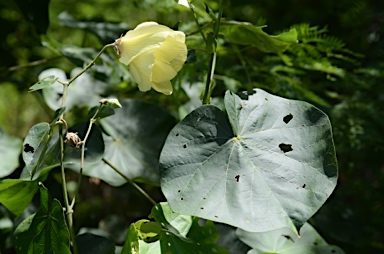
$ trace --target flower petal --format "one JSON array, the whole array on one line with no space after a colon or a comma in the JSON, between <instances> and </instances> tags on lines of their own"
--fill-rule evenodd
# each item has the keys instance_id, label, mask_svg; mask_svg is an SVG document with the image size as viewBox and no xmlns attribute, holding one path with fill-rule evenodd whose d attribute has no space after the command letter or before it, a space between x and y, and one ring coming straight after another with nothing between
<instances>
[{"instance_id":1,"label":"flower petal","mask_svg":"<svg viewBox=\"0 0 384 254\"><path fill-rule=\"evenodd\" d=\"M132 60L140 54L146 51L154 48L158 48L165 39L173 30L165 26L159 25L154 22L145 22L134 29L127 32L126 35L119 39L118 43L116 45L119 51L120 55L119 61L124 64L129 65Z\"/></svg>"},{"instance_id":2,"label":"flower petal","mask_svg":"<svg viewBox=\"0 0 384 254\"><path fill-rule=\"evenodd\" d=\"M152 84L150 78L151 74L151 70L153 66L154 62L154 58L153 49L152 52L147 52L143 54L138 55L131 63L129 66L130 72L134 81L139 85L140 92L141 91L147 91L151 89Z\"/></svg>"},{"instance_id":3,"label":"flower petal","mask_svg":"<svg viewBox=\"0 0 384 254\"><path fill-rule=\"evenodd\" d=\"M156 83L152 83L152 87L157 91L162 93L166 95L171 95L173 91L173 89L172 85L170 81L166 81L164 82Z\"/></svg>"},{"instance_id":4,"label":"flower petal","mask_svg":"<svg viewBox=\"0 0 384 254\"><path fill-rule=\"evenodd\" d=\"M169 35L159 48L155 50L155 63L152 71L151 82L163 82L167 80L170 80L175 77L177 73L182 67L187 57L187 49L185 43L185 37L184 33L180 32L174 32L174 34Z\"/></svg>"}]
</instances>

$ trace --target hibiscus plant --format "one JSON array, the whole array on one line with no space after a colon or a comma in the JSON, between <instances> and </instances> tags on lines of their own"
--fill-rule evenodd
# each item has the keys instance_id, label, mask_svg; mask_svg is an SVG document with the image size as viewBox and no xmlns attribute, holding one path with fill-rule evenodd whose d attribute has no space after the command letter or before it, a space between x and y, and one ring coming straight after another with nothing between
<instances>
[{"instance_id":1,"label":"hibiscus plant","mask_svg":"<svg viewBox=\"0 0 384 254\"><path fill-rule=\"evenodd\" d=\"M327 243L307 221L315 214L331 195L336 186L338 171L330 121L323 111L307 102L283 98L275 95L265 86L258 87L256 82L239 86L234 78L230 78L230 67L219 76L216 67L222 53L239 56L241 47L289 61L286 51L298 44L298 31L294 28L273 36L263 31L263 27L243 22L229 21L223 18L223 3L219 1L215 12L209 7L187 1L179 1L178 8L184 8L194 21L171 28L153 21L143 22L106 45L90 60L88 52L80 52L86 67L73 69L69 79L61 69L47 69L40 74L38 82L30 87L31 92L41 93L48 106L56 112L51 121L32 126L22 144L22 156L25 166L19 179L4 179L0 181L0 202L16 217L21 216L36 195L40 197L40 205L35 212L21 221L13 233L14 245L17 253L149 253L344 253L339 247ZM85 178L103 182L115 187L130 183L153 207L148 217L135 221L127 228L124 243L117 244L98 234L80 233L74 219L78 205L82 202L78 195ZM133 93L146 92L169 103L176 100L177 110L167 110L147 101L121 97L112 84L122 84ZM54 169L59 168L62 193L62 202L52 196L44 183ZM81 123L74 124L69 116L76 107L91 106L88 115ZM149 189L159 185L163 196L162 200L152 198ZM242 69L251 82L253 67L245 63ZM96 75L100 67L108 66L102 82ZM57 47L60 54L74 57L75 53ZM69 181L68 172L77 172L78 179ZM46 39L45 45L54 49L55 43ZM206 69L195 68L199 62Z\"/></svg>"}]
</instances>

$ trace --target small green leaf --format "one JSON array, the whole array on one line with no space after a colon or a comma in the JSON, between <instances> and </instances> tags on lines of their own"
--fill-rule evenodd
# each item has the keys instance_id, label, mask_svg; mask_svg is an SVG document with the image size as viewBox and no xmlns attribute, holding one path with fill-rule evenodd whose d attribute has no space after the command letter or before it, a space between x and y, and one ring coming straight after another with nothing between
<instances>
[{"instance_id":1,"label":"small green leaf","mask_svg":"<svg viewBox=\"0 0 384 254\"><path fill-rule=\"evenodd\" d=\"M94 115L96 119L99 119L111 116L115 114L115 112L113 108L109 107L103 107L101 108L96 116L95 115L96 112L99 108L99 106L94 106L96 107L91 108L88 114L88 118L90 120Z\"/></svg>"},{"instance_id":2,"label":"small green leaf","mask_svg":"<svg viewBox=\"0 0 384 254\"><path fill-rule=\"evenodd\" d=\"M218 237L217 232L212 222L208 222L205 226L199 226L197 217L192 224L192 217L175 213L172 211L167 203L160 203L153 208L149 217L154 218L157 222L151 222L147 220L141 220L131 225L128 232L127 237L122 253L123 254L133 253L138 254L150 254L173 253L179 254L190 253L202 254L207 253L217 253L226 254L226 250L216 245L215 243ZM186 237L191 228L191 238ZM148 230L151 235L150 242L148 242ZM156 241L152 242L154 238Z\"/></svg>"},{"instance_id":3,"label":"small green leaf","mask_svg":"<svg viewBox=\"0 0 384 254\"><path fill-rule=\"evenodd\" d=\"M17 252L21 254L46 253L55 253L70 254L70 247L69 234L64 216L64 212L60 203L57 199L52 200L47 190L44 186L40 185L40 201L41 203L40 207L34 216L29 217L16 228L14 235L15 244Z\"/></svg>"},{"instance_id":4,"label":"small green leaf","mask_svg":"<svg viewBox=\"0 0 384 254\"><path fill-rule=\"evenodd\" d=\"M269 35L262 30L263 27L257 27L249 23L241 22L229 21L231 22L223 22L220 28L220 32L224 35L229 42L238 44L243 45L248 45L253 46L257 48L261 51L267 53L280 53L284 51L292 44L297 42L297 31L294 29L292 29L279 35L273 36Z\"/></svg>"},{"instance_id":5,"label":"small green leaf","mask_svg":"<svg viewBox=\"0 0 384 254\"><path fill-rule=\"evenodd\" d=\"M310 224L306 223L300 230L300 238L288 228L283 228L269 232L257 233L253 233L238 229L236 233L240 240L254 249L250 253L265 253L288 254L295 254L299 253L312 254L344 254L343 250L336 246L329 245L325 241Z\"/></svg>"},{"instance_id":6,"label":"small green leaf","mask_svg":"<svg viewBox=\"0 0 384 254\"><path fill-rule=\"evenodd\" d=\"M119 99L112 98L110 99L104 99L100 100L100 103L108 107L113 108L122 108L122 107L119 101L117 100Z\"/></svg>"},{"instance_id":7,"label":"small green leaf","mask_svg":"<svg viewBox=\"0 0 384 254\"><path fill-rule=\"evenodd\" d=\"M162 225L163 227L170 226L178 230L174 233L178 233L182 236L185 237L189 231L190 228L192 224L192 220L191 216L178 214L178 213L173 212L167 202L162 202L153 207L153 208L149 217L154 219Z\"/></svg>"},{"instance_id":8,"label":"small green leaf","mask_svg":"<svg viewBox=\"0 0 384 254\"><path fill-rule=\"evenodd\" d=\"M38 181L26 181L19 179L5 179L0 181L0 203L4 205L10 211L17 216L21 215L24 210L28 205L31 201L38 189Z\"/></svg>"},{"instance_id":9,"label":"small green leaf","mask_svg":"<svg viewBox=\"0 0 384 254\"><path fill-rule=\"evenodd\" d=\"M61 107L63 108L60 108L56 110L53 118L50 125L51 130L57 122L65 111L65 107Z\"/></svg>"},{"instance_id":10,"label":"small green leaf","mask_svg":"<svg viewBox=\"0 0 384 254\"><path fill-rule=\"evenodd\" d=\"M68 87L66 105L66 111L68 111L74 107L91 106L91 107L99 104L99 100L103 98L99 95L104 92L104 88L107 87L105 83L95 79L89 73L85 73L78 78ZM42 91L44 99L47 104L52 110L56 110L61 107L63 91L63 85L57 82L56 82ZM64 71L60 69L54 68L45 70L39 74L39 78L48 76L53 75L59 78L63 82L67 82L68 80ZM83 69L79 68L75 68L70 72L70 77L74 77Z\"/></svg>"},{"instance_id":11,"label":"small green leaf","mask_svg":"<svg viewBox=\"0 0 384 254\"><path fill-rule=\"evenodd\" d=\"M4 177L10 174L18 167L19 163L19 156L21 151L21 147L22 141L20 138L8 135L1 129L0 130L0 178Z\"/></svg>"},{"instance_id":12,"label":"small green leaf","mask_svg":"<svg viewBox=\"0 0 384 254\"><path fill-rule=\"evenodd\" d=\"M22 152L23 159L26 164L26 165L30 165L34 157L40 155L37 151L39 147L43 144L46 139L46 137L50 130L50 125L47 123L41 123L34 125L29 131L23 143L23 154Z\"/></svg>"},{"instance_id":13,"label":"small green leaf","mask_svg":"<svg viewBox=\"0 0 384 254\"><path fill-rule=\"evenodd\" d=\"M80 254L114 254L115 252L115 247L114 243L110 239L97 235L96 235L89 233L84 233L86 234L77 235L76 238L77 242L78 250Z\"/></svg>"},{"instance_id":14,"label":"small green leaf","mask_svg":"<svg viewBox=\"0 0 384 254\"><path fill-rule=\"evenodd\" d=\"M54 84L58 79L59 78L52 75L47 77L46 77L41 80L29 88L29 92L33 92L38 90L46 88Z\"/></svg>"}]
</instances>

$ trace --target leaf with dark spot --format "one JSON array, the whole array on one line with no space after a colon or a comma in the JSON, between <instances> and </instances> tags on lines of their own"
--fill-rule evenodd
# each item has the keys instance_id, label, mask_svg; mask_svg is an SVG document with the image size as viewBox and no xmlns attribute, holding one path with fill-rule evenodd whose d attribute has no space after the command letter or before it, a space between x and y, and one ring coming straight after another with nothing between
<instances>
[{"instance_id":1,"label":"leaf with dark spot","mask_svg":"<svg viewBox=\"0 0 384 254\"><path fill-rule=\"evenodd\" d=\"M292 236L286 235L281 235L284 237L288 240L292 241L293 242L295 241L290 237Z\"/></svg>"},{"instance_id":2,"label":"leaf with dark spot","mask_svg":"<svg viewBox=\"0 0 384 254\"><path fill-rule=\"evenodd\" d=\"M293 115L291 114L286 115L283 119L283 121L287 124L293 119Z\"/></svg>"},{"instance_id":3,"label":"leaf with dark spot","mask_svg":"<svg viewBox=\"0 0 384 254\"><path fill-rule=\"evenodd\" d=\"M292 147L292 145L291 144L287 144L281 143L280 145L279 143L279 148L285 153L289 152L293 150Z\"/></svg>"},{"instance_id":4,"label":"leaf with dark spot","mask_svg":"<svg viewBox=\"0 0 384 254\"><path fill-rule=\"evenodd\" d=\"M28 152L33 153L34 153L35 149L34 151L34 148L27 143L27 144L24 145L24 150L23 151L27 153L30 153Z\"/></svg>"}]
</instances>

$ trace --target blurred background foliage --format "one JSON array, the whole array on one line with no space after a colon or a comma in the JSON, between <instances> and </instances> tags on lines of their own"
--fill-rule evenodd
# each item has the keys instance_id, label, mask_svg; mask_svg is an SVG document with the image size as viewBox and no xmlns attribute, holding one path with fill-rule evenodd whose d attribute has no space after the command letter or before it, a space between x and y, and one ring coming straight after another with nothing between
<instances>
[{"instance_id":1,"label":"blurred background foliage","mask_svg":"<svg viewBox=\"0 0 384 254\"><path fill-rule=\"evenodd\" d=\"M339 185L325 206L311 219L311 223L315 226L328 242L337 244L348 253L384 253L384 198L384 137L384 68L384 1L362 0L318 1L290 0L285 1L269 0L227 0L224 7L224 19L229 20L245 21L257 25L268 25L263 29L269 34L278 34L291 28L297 28L299 43L280 54L269 54L263 53L250 46L231 44L221 37L218 42L218 59L215 78L216 86L213 95L218 102L226 90L239 91L257 87L281 96L307 101L324 110L330 117L333 127L340 172ZM200 84L204 82L209 62L203 42L189 10L171 0L112 0L56 1L40 0L33 1L13 0L5 0L0 2L0 129L9 135L24 138L32 125L44 121L50 122L54 112L46 105L41 93L28 93L28 88L38 80L38 76L43 70L54 67L70 73L73 68L81 66L92 58L103 45L111 42L141 22L150 20L185 31L188 36L189 61L174 81L175 93L168 97L153 92L141 93L131 81L124 67L116 65L116 57L111 49L100 63L108 66L107 71L96 66L91 72L93 76L110 85L107 94L117 94L119 98L134 98L159 104L180 119L194 107L201 92ZM98 228L119 244L124 241L124 231L132 221L146 217L152 207L129 186L114 188L96 179L89 179L83 186L75 217L76 225L83 228ZM59 173L54 170L45 183L52 195L60 199ZM79 107L72 111L68 120L75 123L86 117L87 108ZM195 6L203 8L198 14L202 25L210 26L208 14L204 12L203 1L194 1ZM158 201L164 200L157 186L142 184ZM215 12L218 7L216 1L206 0L207 5ZM1 244L7 240L8 230L0 230ZM18 178L23 165L9 176ZM8 212L1 208L1 218ZM27 209L33 212L33 204Z\"/></svg>"}]
</instances>

